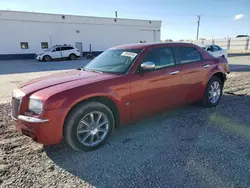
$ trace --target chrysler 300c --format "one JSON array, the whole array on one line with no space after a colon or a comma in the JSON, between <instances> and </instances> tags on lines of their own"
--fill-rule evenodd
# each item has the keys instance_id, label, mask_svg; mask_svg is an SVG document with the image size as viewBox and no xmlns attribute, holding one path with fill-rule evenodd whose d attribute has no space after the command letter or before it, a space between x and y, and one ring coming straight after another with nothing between
<instances>
[{"instance_id":1,"label":"chrysler 300c","mask_svg":"<svg viewBox=\"0 0 250 188\"><path fill-rule=\"evenodd\" d=\"M30 137L34 140L45 145L56 144L64 140L73 148L80 151L86 151L95 149L105 144L116 127L122 124L127 124L140 118L173 108L173 107L197 102L201 102L206 107L212 107L218 104L222 95L223 86L226 79L226 75L229 71L227 59L223 57L215 58L203 49L193 44L183 43L141 43L135 44L118 46L108 49L94 59L84 67L74 70L32 80L14 89L12 99L12 117L17 123L17 128L21 133Z\"/></svg>"}]
</instances>

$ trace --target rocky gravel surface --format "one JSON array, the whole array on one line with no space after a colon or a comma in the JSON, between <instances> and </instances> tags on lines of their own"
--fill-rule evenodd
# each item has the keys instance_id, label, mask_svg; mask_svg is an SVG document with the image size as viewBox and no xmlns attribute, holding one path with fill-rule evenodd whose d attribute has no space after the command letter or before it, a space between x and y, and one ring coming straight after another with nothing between
<instances>
[{"instance_id":1,"label":"rocky gravel surface","mask_svg":"<svg viewBox=\"0 0 250 188\"><path fill-rule=\"evenodd\" d=\"M222 187L239 188L250 187L250 72L241 71L230 73L224 91L225 93L218 107L205 109L199 105L195 105L179 108L156 116L150 117L123 128L119 128L107 144L98 150L86 153L79 153L72 150L65 144L44 147L17 133L13 122L10 117L10 103L4 101L0 105L0 187L105 187L109 188L114 187L193 187Z\"/></svg>"}]
</instances>

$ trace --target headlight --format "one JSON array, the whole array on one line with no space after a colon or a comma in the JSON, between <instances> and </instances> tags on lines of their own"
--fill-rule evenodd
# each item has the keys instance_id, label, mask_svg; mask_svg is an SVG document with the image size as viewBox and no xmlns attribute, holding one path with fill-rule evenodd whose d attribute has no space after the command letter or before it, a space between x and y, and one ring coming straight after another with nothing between
<instances>
[{"instance_id":1,"label":"headlight","mask_svg":"<svg viewBox=\"0 0 250 188\"><path fill-rule=\"evenodd\" d=\"M35 113L39 115L42 111L43 107L43 105L42 101L35 99L30 98L29 105L29 109L30 111Z\"/></svg>"}]
</instances>

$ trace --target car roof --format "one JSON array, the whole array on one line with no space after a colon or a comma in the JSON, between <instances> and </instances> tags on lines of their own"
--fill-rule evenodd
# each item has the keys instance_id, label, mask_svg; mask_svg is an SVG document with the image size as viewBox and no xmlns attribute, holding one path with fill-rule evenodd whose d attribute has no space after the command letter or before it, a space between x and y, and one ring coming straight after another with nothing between
<instances>
[{"instance_id":1,"label":"car roof","mask_svg":"<svg viewBox=\"0 0 250 188\"><path fill-rule=\"evenodd\" d=\"M63 45L56 45L52 47L75 47L71 45L65 45L67 44Z\"/></svg>"},{"instance_id":2,"label":"car roof","mask_svg":"<svg viewBox=\"0 0 250 188\"><path fill-rule=\"evenodd\" d=\"M122 49L138 49L152 47L159 46L163 46L167 44L170 44L172 46L196 46L195 44L189 43L173 42L160 42L156 43L139 43L129 44L119 45L111 48Z\"/></svg>"}]
</instances>

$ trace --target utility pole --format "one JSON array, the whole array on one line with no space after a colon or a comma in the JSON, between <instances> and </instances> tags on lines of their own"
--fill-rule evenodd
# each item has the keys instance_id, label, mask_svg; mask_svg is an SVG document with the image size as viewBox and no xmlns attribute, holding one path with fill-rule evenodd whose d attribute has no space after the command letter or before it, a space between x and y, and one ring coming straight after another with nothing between
<instances>
[{"instance_id":1,"label":"utility pole","mask_svg":"<svg viewBox=\"0 0 250 188\"><path fill-rule=\"evenodd\" d=\"M197 33L196 40L198 40L199 34L199 33L200 19L201 15L197 15L198 19L197 24Z\"/></svg>"}]
</instances>

